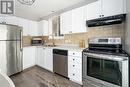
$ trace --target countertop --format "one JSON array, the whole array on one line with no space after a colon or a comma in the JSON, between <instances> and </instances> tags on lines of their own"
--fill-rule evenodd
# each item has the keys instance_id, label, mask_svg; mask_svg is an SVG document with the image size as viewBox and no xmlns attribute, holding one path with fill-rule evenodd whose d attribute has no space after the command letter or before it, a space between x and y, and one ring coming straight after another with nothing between
<instances>
[{"instance_id":1,"label":"countertop","mask_svg":"<svg viewBox=\"0 0 130 87\"><path fill-rule=\"evenodd\" d=\"M53 46L46 46L42 45L44 46L26 46L27 47L36 47L41 48L42 47L42 48L55 49L61 49L71 51L82 51L86 48L81 48L77 46L70 46L62 45L51 47Z\"/></svg>"}]
</instances>

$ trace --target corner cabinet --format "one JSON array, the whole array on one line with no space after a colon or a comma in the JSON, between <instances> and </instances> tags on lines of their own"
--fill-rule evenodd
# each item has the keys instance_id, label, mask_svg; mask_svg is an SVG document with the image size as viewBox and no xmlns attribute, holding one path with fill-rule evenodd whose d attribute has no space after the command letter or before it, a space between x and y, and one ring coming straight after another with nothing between
<instances>
[{"instance_id":1,"label":"corner cabinet","mask_svg":"<svg viewBox=\"0 0 130 87\"><path fill-rule=\"evenodd\" d=\"M53 57L52 50L53 49L49 48L44 47L46 48L42 47L37 47L37 52L36 61L36 65L37 65L52 72L53 72Z\"/></svg>"},{"instance_id":2,"label":"corner cabinet","mask_svg":"<svg viewBox=\"0 0 130 87\"><path fill-rule=\"evenodd\" d=\"M49 71L53 72L53 49L49 48L46 48L45 51L45 56L46 54L45 59L45 69L49 70Z\"/></svg>"},{"instance_id":3,"label":"corner cabinet","mask_svg":"<svg viewBox=\"0 0 130 87\"><path fill-rule=\"evenodd\" d=\"M34 66L35 64L36 51L36 47L24 47L23 50L23 69L24 69Z\"/></svg>"},{"instance_id":4,"label":"corner cabinet","mask_svg":"<svg viewBox=\"0 0 130 87\"><path fill-rule=\"evenodd\" d=\"M40 66L40 67L44 68L45 64L45 48L41 47L37 47L36 52L36 65Z\"/></svg>"},{"instance_id":5,"label":"corner cabinet","mask_svg":"<svg viewBox=\"0 0 130 87\"><path fill-rule=\"evenodd\" d=\"M84 12L84 5L83 7L77 8L70 11L65 12L60 15L60 24L61 34L66 34L77 33L81 33L86 32L86 26L85 22L86 24L85 20L86 21L84 17L85 17Z\"/></svg>"},{"instance_id":6,"label":"corner cabinet","mask_svg":"<svg viewBox=\"0 0 130 87\"><path fill-rule=\"evenodd\" d=\"M98 18L110 16L114 15L123 14L127 11L125 11L126 9L126 4L125 6L126 2L125 0L96 0L98 1L89 4L85 6L86 10L85 12L86 16L86 20L89 20Z\"/></svg>"},{"instance_id":7,"label":"corner cabinet","mask_svg":"<svg viewBox=\"0 0 130 87\"><path fill-rule=\"evenodd\" d=\"M68 76L70 79L71 80L82 85L82 51L68 51Z\"/></svg>"},{"instance_id":8,"label":"corner cabinet","mask_svg":"<svg viewBox=\"0 0 130 87\"><path fill-rule=\"evenodd\" d=\"M39 36L38 33L38 29L37 31L38 27L38 23L35 21L29 20L22 18L18 18L18 25L22 27L23 29L23 35L26 36Z\"/></svg>"}]
</instances>

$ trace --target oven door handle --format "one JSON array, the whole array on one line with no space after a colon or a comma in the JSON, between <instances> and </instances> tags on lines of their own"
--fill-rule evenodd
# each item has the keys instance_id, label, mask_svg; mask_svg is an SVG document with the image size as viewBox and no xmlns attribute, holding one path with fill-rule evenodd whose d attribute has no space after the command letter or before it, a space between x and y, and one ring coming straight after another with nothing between
<instances>
[{"instance_id":1,"label":"oven door handle","mask_svg":"<svg viewBox=\"0 0 130 87\"><path fill-rule=\"evenodd\" d=\"M107 55L102 54L90 53L84 53L87 57L91 57L94 58L107 60L120 61L124 61L128 60L128 57L119 56Z\"/></svg>"}]
</instances>

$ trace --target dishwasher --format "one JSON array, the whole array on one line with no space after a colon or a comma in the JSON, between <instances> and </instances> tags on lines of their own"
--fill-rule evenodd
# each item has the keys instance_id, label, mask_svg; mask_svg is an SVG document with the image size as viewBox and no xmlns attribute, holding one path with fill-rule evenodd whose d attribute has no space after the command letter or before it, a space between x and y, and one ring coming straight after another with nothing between
<instances>
[{"instance_id":1,"label":"dishwasher","mask_svg":"<svg viewBox=\"0 0 130 87\"><path fill-rule=\"evenodd\" d=\"M64 77L68 77L68 50L57 49L53 49L53 69L54 73L64 76Z\"/></svg>"}]
</instances>

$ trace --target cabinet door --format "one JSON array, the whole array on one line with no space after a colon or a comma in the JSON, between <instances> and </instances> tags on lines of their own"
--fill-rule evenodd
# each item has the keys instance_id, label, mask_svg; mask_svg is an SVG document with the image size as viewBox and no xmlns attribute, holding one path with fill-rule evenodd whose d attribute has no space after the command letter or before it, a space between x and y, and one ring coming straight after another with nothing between
<instances>
[{"instance_id":1,"label":"cabinet door","mask_svg":"<svg viewBox=\"0 0 130 87\"><path fill-rule=\"evenodd\" d=\"M48 31L49 33L49 26L48 21L44 20L43 20L39 22L38 23L38 35L41 36L48 36L49 35Z\"/></svg>"},{"instance_id":2,"label":"cabinet door","mask_svg":"<svg viewBox=\"0 0 130 87\"><path fill-rule=\"evenodd\" d=\"M1 15L0 19L0 23L4 23L14 25L18 25L18 18L14 16L6 15Z\"/></svg>"},{"instance_id":3,"label":"cabinet door","mask_svg":"<svg viewBox=\"0 0 130 87\"><path fill-rule=\"evenodd\" d=\"M23 48L23 67L24 69L34 66L35 64L36 51L35 47L27 47Z\"/></svg>"},{"instance_id":4,"label":"cabinet door","mask_svg":"<svg viewBox=\"0 0 130 87\"><path fill-rule=\"evenodd\" d=\"M43 22L41 21L39 22L38 23L38 36L42 36L43 34L43 30L42 25L43 27Z\"/></svg>"},{"instance_id":5,"label":"cabinet door","mask_svg":"<svg viewBox=\"0 0 130 87\"><path fill-rule=\"evenodd\" d=\"M82 7L77 8L73 10L72 11L72 33L81 33L86 32L86 21L84 17L84 6Z\"/></svg>"},{"instance_id":6,"label":"cabinet door","mask_svg":"<svg viewBox=\"0 0 130 87\"><path fill-rule=\"evenodd\" d=\"M5 19L6 19L4 15L0 14L0 23L6 23Z\"/></svg>"},{"instance_id":7,"label":"cabinet door","mask_svg":"<svg viewBox=\"0 0 130 87\"><path fill-rule=\"evenodd\" d=\"M25 19L21 18L19 18L18 23L18 25L22 27L23 29L23 34L24 36L28 36L29 34L29 26L28 25L29 21Z\"/></svg>"},{"instance_id":8,"label":"cabinet door","mask_svg":"<svg viewBox=\"0 0 130 87\"><path fill-rule=\"evenodd\" d=\"M7 24L18 25L18 18L13 16L7 16L6 18L6 22Z\"/></svg>"},{"instance_id":9,"label":"cabinet door","mask_svg":"<svg viewBox=\"0 0 130 87\"><path fill-rule=\"evenodd\" d=\"M36 63L37 65L44 68L45 66L45 49L42 47L38 47L37 50Z\"/></svg>"},{"instance_id":10,"label":"cabinet door","mask_svg":"<svg viewBox=\"0 0 130 87\"><path fill-rule=\"evenodd\" d=\"M87 7L85 8L86 10L85 9L86 20L97 19L95 18L100 18L101 12L101 0L98 0L98 1L91 3L85 6Z\"/></svg>"},{"instance_id":11,"label":"cabinet door","mask_svg":"<svg viewBox=\"0 0 130 87\"><path fill-rule=\"evenodd\" d=\"M46 48L45 52L46 52L45 56L46 55L45 61L46 65L45 63L45 68L50 71L53 71L53 56L52 49Z\"/></svg>"},{"instance_id":12,"label":"cabinet door","mask_svg":"<svg viewBox=\"0 0 130 87\"><path fill-rule=\"evenodd\" d=\"M48 36L49 35L48 31L49 33L49 27L48 29L49 24L48 26L48 21L44 20L43 23L43 36Z\"/></svg>"},{"instance_id":13,"label":"cabinet door","mask_svg":"<svg viewBox=\"0 0 130 87\"><path fill-rule=\"evenodd\" d=\"M38 36L37 27L37 22L29 20L29 35L32 36Z\"/></svg>"},{"instance_id":14,"label":"cabinet door","mask_svg":"<svg viewBox=\"0 0 130 87\"><path fill-rule=\"evenodd\" d=\"M66 12L60 15L60 24L61 34L67 34L72 33L72 11L67 11L69 12Z\"/></svg>"},{"instance_id":15,"label":"cabinet door","mask_svg":"<svg viewBox=\"0 0 130 87\"><path fill-rule=\"evenodd\" d=\"M124 0L102 0L102 10L104 17L109 16L120 14L123 14L124 2Z\"/></svg>"}]
</instances>

